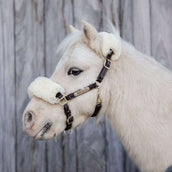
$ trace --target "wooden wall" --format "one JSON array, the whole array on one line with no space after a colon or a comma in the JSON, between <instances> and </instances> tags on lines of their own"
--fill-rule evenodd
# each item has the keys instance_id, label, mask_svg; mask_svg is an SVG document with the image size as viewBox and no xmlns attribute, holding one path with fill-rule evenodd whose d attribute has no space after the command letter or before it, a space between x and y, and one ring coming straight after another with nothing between
<instances>
[{"instance_id":1,"label":"wooden wall","mask_svg":"<svg viewBox=\"0 0 172 172\"><path fill-rule=\"evenodd\" d=\"M117 27L120 31L123 38L136 46L140 51L153 56L164 65L172 69L172 0L0 0L0 172L99 172L137 172L139 171L132 162L123 148L114 131L107 120L102 120L98 125L94 119L90 119L87 124L76 129L71 135L67 136L60 135L56 141L34 141L23 133L22 128L22 113L29 100L27 96L27 88L30 82L39 75L50 76L59 60L56 56L56 49L61 40L69 33L68 25L72 24L80 29L80 21L84 19L95 25L99 31L106 27L104 17L107 16Z\"/></svg>"}]
</instances>

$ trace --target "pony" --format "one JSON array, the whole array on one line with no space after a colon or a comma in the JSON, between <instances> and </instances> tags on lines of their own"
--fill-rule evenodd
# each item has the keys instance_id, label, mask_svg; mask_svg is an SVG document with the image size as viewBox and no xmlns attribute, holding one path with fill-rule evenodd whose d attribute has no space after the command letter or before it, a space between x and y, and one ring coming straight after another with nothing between
<instances>
[{"instance_id":1,"label":"pony","mask_svg":"<svg viewBox=\"0 0 172 172\"><path fill-rule=\"evenodd\" d=\"M113 33L103 32L99 32L90 24L83 20L81 32L70 25L71 34L59 45L58 51L61 55L61 59L58 63L54 72L50 78L42 77L38 77L32 82L28 88L28 94L31 99L23 113L23 126L24 130L27 134L35 139L50 139L56 137L65 130L71 130L84 123L92 116L97 116L97 120L103 115L110 120L111 124L114 128L123 145L142 172L164 172L172 163L172 72L160 64L151 57L143 54L121 38L118 31L114 28Z\"/></svg>"}]
</instances>

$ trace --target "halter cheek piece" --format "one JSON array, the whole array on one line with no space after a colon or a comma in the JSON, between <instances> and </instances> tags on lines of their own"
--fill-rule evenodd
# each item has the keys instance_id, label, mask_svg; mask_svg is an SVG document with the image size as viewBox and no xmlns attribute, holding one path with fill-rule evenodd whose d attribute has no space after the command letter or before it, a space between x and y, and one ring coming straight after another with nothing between
<instances>
[{"instance_id":1,"label":"halter cheek piece","mask_svg":"<svg viewBox=\"0 0 172 172\"><path fill-rule=\"evenodd\" d=\"M96 106L94 112L91 116L91 117L95 117L99 112L102 106L102 105L99 92L99 85L102 81L107 72L110 68L111 64L111 58L114 53L112 50L113 49L110 49L103 66L95 82L87 86L82 89L76 91L67 95L63 94L60 92L58 92L55 97L59 99L58 103L63 106L65 115L66 115L66 126L65 131L71 129L74 118L71 113L68 103L71 100L92 90L96 88L97 88L97 97Z\"/></svg>"}]
</instances>

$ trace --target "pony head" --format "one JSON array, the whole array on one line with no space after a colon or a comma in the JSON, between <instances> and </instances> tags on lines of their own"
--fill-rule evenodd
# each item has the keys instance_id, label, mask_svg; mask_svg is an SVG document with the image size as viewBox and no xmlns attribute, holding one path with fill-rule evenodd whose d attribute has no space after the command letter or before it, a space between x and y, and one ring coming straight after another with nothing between
<instances>
[{"instance_id":1,"label":"pony head","mask_svg":"<svg viewBox=\"0 0 172 172\"><path fill-rule=\"evenodd\" d=\"M62 56L58 63L54 72L50 78L40 77L36 78L30 85L28 88L28 93L31 100L24 111L23 116L23 127L25 132L36 139L50 139L56 136L63 131L68 129L72 129L84 123L96 111L97 105L101 101L101 110L99 106L98 115L104 114L108 108L110 97L110 86L108 82L109 74L107 70L109 65L119 59L121 52L121 41L118 33L97 32L95 28L84 20L82 23L82 30L80 31L71 26L70 27L71 33L61 44L58 49L58 51L62 51ZM102 82L95 81L100 74L104 77ZM101 73L102 69L107 71Z\"/></svg>"}]
</instances>

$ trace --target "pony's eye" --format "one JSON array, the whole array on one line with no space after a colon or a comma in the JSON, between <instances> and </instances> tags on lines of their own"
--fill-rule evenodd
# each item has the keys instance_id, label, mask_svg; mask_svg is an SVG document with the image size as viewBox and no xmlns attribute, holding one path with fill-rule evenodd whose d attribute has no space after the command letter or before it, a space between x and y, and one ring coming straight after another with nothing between
<instances>
[{"instance_id":1,"label":"pony's eye","mask_svg":"<svg viewBox=\"0 0 172 172\"><path fill-rule=\"evenodd\" d=\"M82 72L84 71L76 67L71 67L68 71L68 75L72 75L77 76L78 75Z\"/></svg>"}]
</instances>

